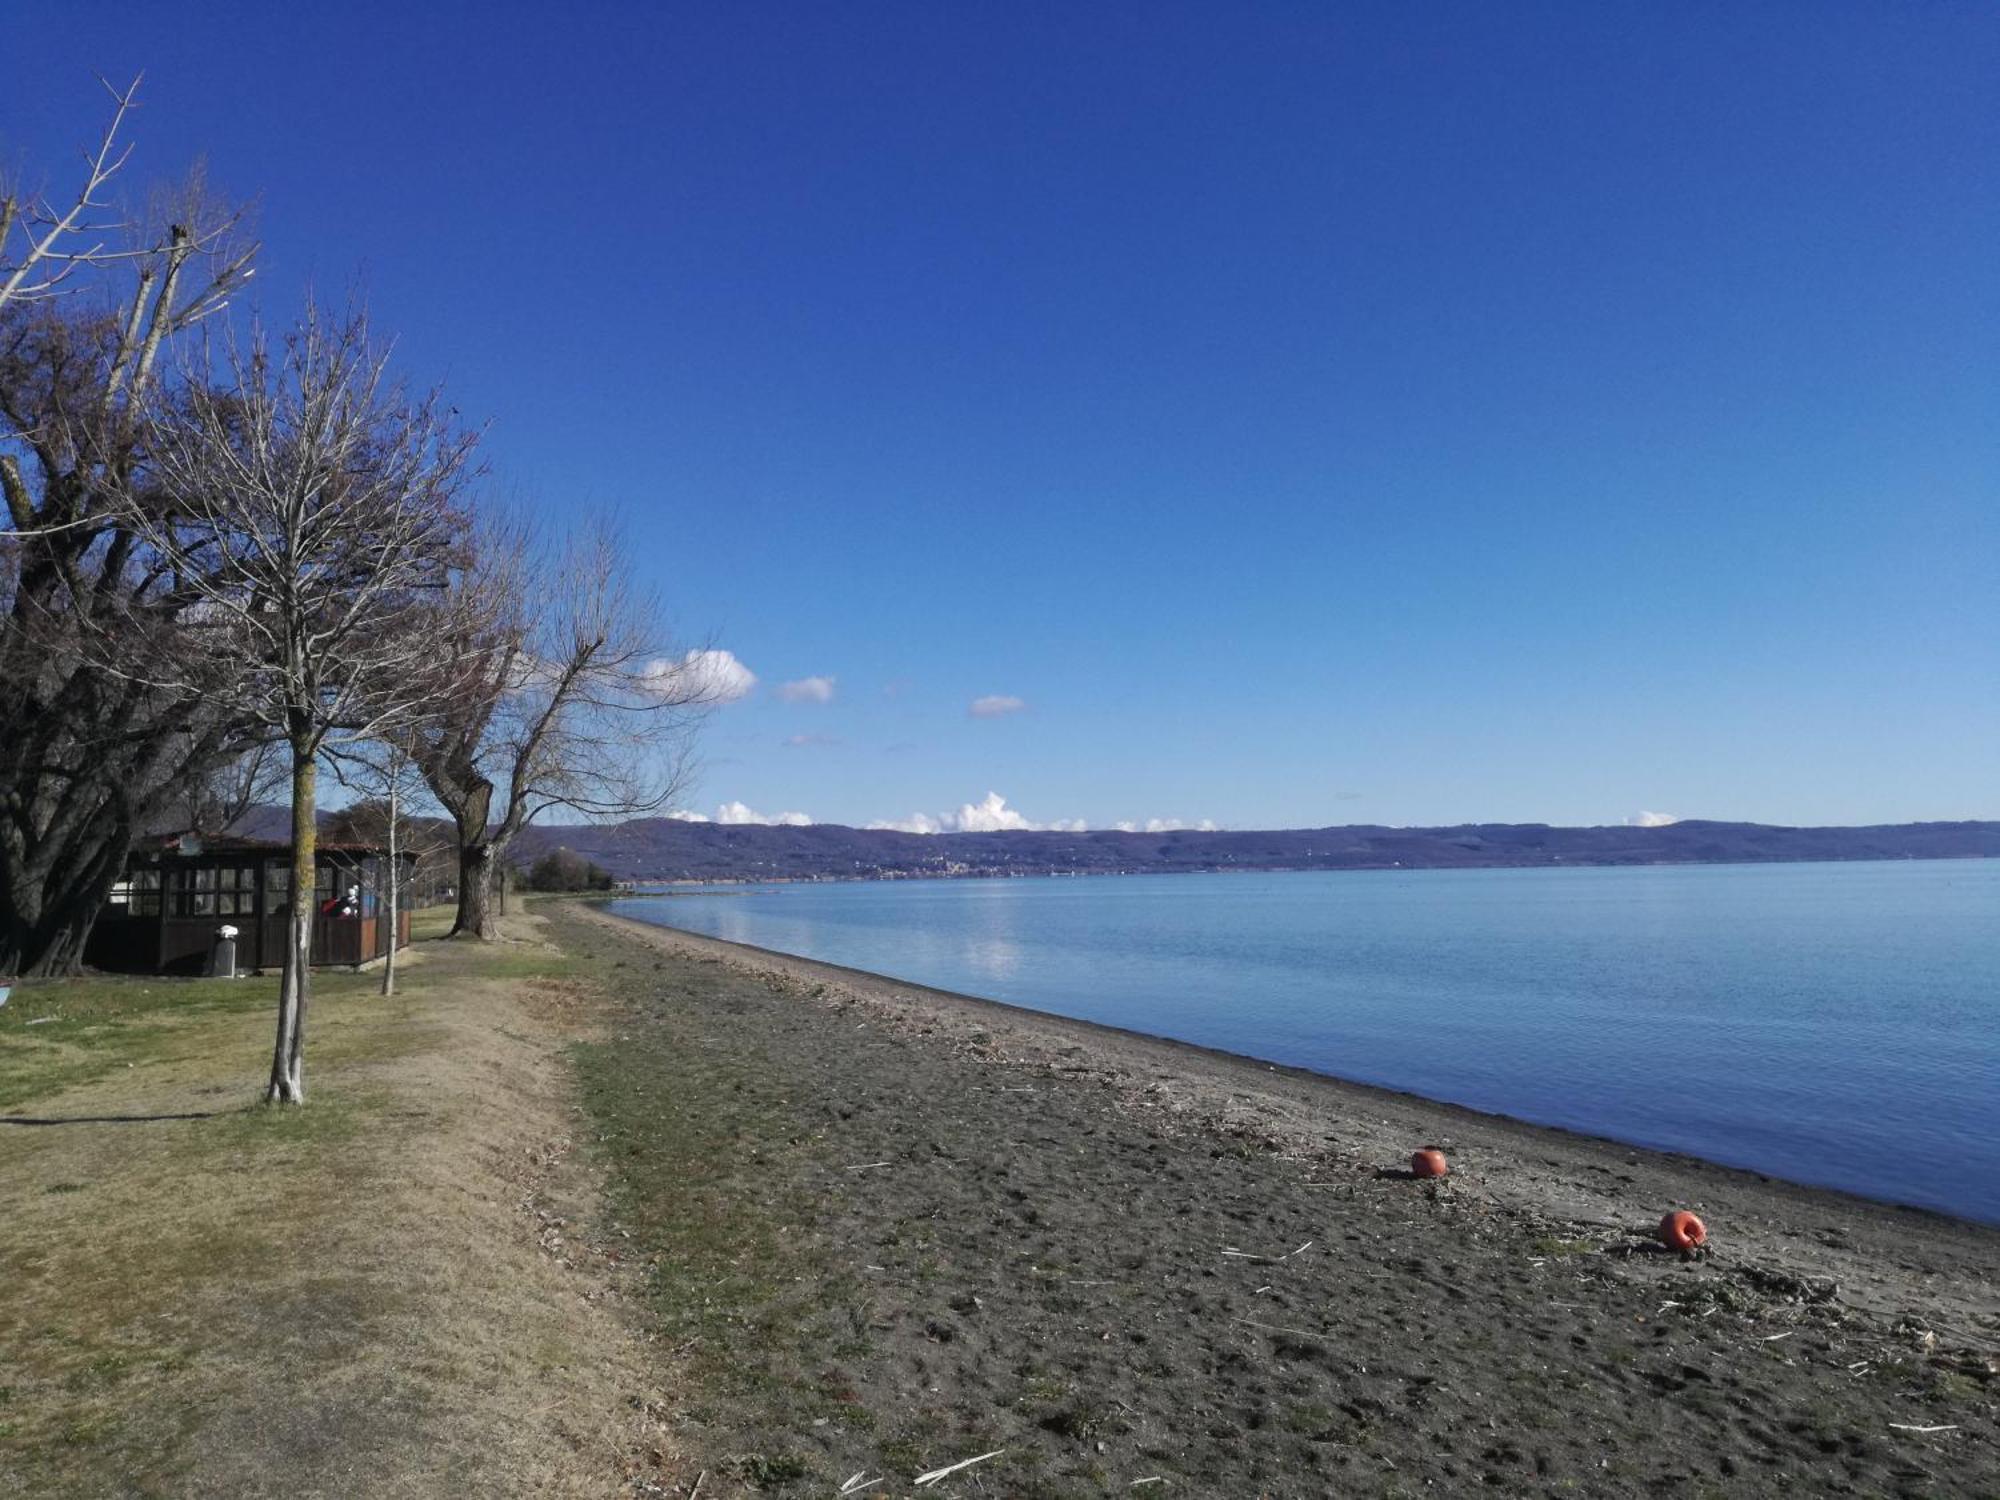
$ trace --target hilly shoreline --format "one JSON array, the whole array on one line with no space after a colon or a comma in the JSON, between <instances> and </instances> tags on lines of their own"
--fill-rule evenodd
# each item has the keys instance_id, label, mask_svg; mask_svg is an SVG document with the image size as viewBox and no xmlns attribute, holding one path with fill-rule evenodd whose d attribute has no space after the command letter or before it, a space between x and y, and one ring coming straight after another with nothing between
<instances>
[{"instance_id":1,"label":"hilly shoreline","mask_svg":"<svg viewBox=\"0 0 2000 1500\"><path fill-rule=\"evenodd\" d=\"M2000 820L1816 828L1695 820L1660 826L1559 827L1541 824L1483 824L1428 828L1352 825L1300 830L1184 830L1156 833L1027 831L921 834L827 824L799 826L713 823L653 818L597 825L546 825L525 829L514 849L521 863L566 847L625 880L876 879L1283 870L1450 869L1977 858L2000 858Z\"/></svg>"}]
</instances>

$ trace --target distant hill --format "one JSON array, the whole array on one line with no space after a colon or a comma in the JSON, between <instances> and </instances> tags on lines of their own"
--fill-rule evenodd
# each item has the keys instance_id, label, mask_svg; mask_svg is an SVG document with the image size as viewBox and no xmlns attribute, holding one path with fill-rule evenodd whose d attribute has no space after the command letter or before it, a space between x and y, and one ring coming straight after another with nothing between
<instances>
[{"instance_id":1,"label":"distant hill","mask_svg":"<svg viewBox=\"0 0 2000 1500\"><path fill-rule=\"evenodd\" d=\"M1465 868L2000 857L2000 821L1811 828L1690 820L1659 827L1555 827L1541 824L1408 828L1363 825L1301 830L1060 833L1023 831L924 835L823 824L803 827L700 823L644 818L617 824L533 826L517 840L513 858L521 864L560 846L590 858L623 880L885 878L1241 870Z\"/></svg>"}]
</instances>

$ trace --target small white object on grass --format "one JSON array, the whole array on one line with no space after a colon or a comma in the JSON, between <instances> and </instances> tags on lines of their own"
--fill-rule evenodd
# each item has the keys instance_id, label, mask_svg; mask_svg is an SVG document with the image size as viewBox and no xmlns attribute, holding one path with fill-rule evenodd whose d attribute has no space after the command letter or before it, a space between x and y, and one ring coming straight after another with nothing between
<instances>
[{"instance_id":1,"label":"small white object on grass","mask_svg":"<svg viewBox=\"0 0 2000 1500\"><path fill-rule=\"evenodd\" d=\"M1958 1430L1958 1424L1920 1425L1889 1423L1889 1427L1896 1430L1910 1432L1916 1434L1928 1434L1954 1430Z\"/></svg>"}]
</instances>

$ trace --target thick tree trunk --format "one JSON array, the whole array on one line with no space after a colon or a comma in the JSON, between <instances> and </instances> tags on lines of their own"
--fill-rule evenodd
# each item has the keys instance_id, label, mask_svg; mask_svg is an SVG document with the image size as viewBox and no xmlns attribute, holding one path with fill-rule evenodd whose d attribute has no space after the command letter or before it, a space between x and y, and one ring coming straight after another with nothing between
<instances>
[{"instance_id":1,"label":"thick tree trunk","mask_svg":"<svg viewBox=\"0 0 2000 1500\"><path fill-rule=\"evenodd\" d=\"M499 936L493 886L495 869L492 846L483 840L469 840L461 837L459 852L459 880L457 913L451 935L493 940Z\"/></svg>"},{"instance_id":2,"label":"thick tree trunk","mask_svg":"<svg viewBox=\"0 0 2000 1500\"><path fill-rule=\"evenodd\" d=\"M112 884L123 869L131 842L127 826L106 816L84 836L61 843L45 841L23 857L18 844L0 851L0 975L63 976L79 970L87 942Z\"/></svg>"},{"instance_id":3,"label":"thick tree trunk","mask_svg":"<svg viewBox=\"0 0 2000 1500\"><path fill-rule=\"evenodd\" d=\"M293 860L288 938L281 983L276 1043L266 1100L270 1103L304 1103L303 1052L311 970L311 940L315 913L316 773L315 757L295 739L292 748L292 824Z\"/></svg>"}]
</instances>

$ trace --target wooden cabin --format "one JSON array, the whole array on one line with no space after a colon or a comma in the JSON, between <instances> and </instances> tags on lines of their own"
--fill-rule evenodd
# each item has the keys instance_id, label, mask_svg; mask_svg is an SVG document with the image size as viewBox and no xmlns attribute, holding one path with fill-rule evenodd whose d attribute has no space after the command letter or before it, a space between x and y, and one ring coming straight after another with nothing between
<instances>
[{"instance_id":1,"label":"wooden cabin","mask_svg":"<svg viewBox=\"0 0 2000 1500\"><path fill-rule=\"evenodd\" d=\"M221 925L235 926L238 972L282 968L289 922L292 851L289 843L238 838L200 839L186 835L151 841L135 850L94 927L86 951L87 963L106 970L195 975L206 970ZM359 966L386 956L390 940L386 915L388 851L371 845L321 842L316 849L311 950L313 966ZM409 944L409 912L398 911L397 947ZM401 852L402 889L407 890L416 857Z\"/></svg>"}]
</instances>

